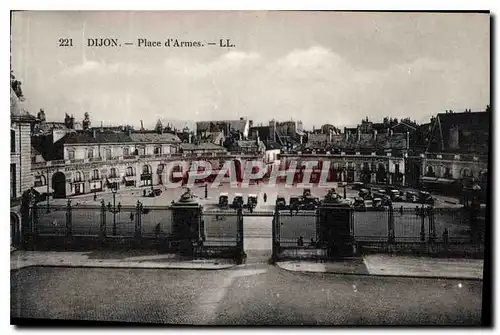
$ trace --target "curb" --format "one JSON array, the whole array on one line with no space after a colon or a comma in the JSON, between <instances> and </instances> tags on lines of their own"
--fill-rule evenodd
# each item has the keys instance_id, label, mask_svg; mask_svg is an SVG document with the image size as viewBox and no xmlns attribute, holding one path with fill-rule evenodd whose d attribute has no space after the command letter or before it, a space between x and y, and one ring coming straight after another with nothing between
<instances>
[{"instance_id":1,"label":"curb","mask_svg":"<svg viewBox=\"0 0 500 335\"><path fill-rule=\"evenodd\" d=\"M100 265L96 264L83 265L61 264L28 264L30 265L21 266L17 268L9 270L12 272L15 272L23 269L35 267L54 268L97 268L120 269L145 269L168 270L204 270L209 271L224 270L228 270L238 265L234 264L230 264L226 266L217 268L213 267L201 268L195 268L179 266L159 266L161 265L144 267L138 266L129 266L131 265L122 266L118 264L104 264Z\"/></svg>"},{"instance_id":2,"label":"curb","mask_svg":"<svg viewBox=\"0 0 500 335\"><path fill-rule=\"evenodd\" d=\"M330 274L352 276L361 276L382 277L386 277L384 278L391 277L404 278L427 279L434 279L453 280L476 281L483 281L483 279L475 277L462 277L456 276L458 277L442 276L431 276L413 275L407 274L409 275L401 274L400 275L382 274L361 273L361 272L356 273L329 271L319 271L297 270L293 270L287 269L283 267L276 263L275 266L282 270L290 272L303 273L315 273Z\"/></svg>"}]
</instances>

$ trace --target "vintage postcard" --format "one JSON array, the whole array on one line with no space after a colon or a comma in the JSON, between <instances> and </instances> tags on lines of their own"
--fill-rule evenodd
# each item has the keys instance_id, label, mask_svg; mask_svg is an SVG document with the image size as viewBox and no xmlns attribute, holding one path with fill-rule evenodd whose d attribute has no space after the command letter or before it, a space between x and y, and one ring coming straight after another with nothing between
<instances>
[{"instance_id":1,"label":"vintage postcard","mask_svg":"<svg viewBox=\"0 0 500 335\"><path fill-rule=\"evenodd\" d=\"M355 326L420 325L483 325L488 312L486 287L491 249L490 190L491 133L490 58L491 18L489 12L196 11L12 11L11 18L10 129L11 324L48 324L224 325L351 325Z\"/></svg>"}]
</instances>

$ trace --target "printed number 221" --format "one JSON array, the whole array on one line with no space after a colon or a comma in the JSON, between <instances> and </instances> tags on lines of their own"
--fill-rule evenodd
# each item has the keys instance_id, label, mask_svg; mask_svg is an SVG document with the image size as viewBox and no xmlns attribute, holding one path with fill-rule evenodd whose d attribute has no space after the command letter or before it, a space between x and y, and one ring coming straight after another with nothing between
<instances>
[{"instance_id":1,"label":"printed number 221","mask_svg":"<svg viewBox=\"0 0 500 335\"><path fill-rule=\"evenodd\" d=\"M62 47L69 47L73 46L72 39L62 38L60 38L59 41L59 46Z\"/></svg>"}]
</instances>

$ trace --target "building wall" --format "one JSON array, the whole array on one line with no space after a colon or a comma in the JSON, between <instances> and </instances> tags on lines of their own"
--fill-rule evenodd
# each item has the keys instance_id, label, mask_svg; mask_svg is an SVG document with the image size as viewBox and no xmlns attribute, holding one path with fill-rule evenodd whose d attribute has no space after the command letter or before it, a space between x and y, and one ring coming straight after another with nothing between
<instances>
[{"instance_id":1,"label":"building wall","mask_svg":"<svg viewBox=\"0 0 500 335\"><path fill-rule=\"evenodd\" d=\"M428 158L424 158L422 161L422 176L426 176L430 167L434 173L435 177L441 178L445 178L445 174L446 168L449 168L452 177L447 179L452 179L459 180L463 178L465 172L469 177L471 172L473 177L478 178L481 172L487 171L488 167L488 162L482 161L467 160L458 158L453 160L448 159Z\"/></svg>"},{"instance_id":2,"label":"building wall","mask_svg":"<svg viewBox=\"0 0 500 335\"><path fill-rule=\"evenodd\" d=\"M19 198L24 191L32 187L33 183L33 177L31 171L31 128L30 123L23 122L11 121L11 130L15 130L15 152L11 154L11 164L15 164L15 172L16 178L15 182L16 188L15 197Z\"/></svg>"},{"instance_id":3,"label":"building wall","mask_svg":"<svg viewBox=\"0 0 500 335\"><path fill-rule=\"evenodd\" d=\"M155 148L160 147L161 149L161 154L168 154L177 152L175 145L171 144L127 144L122 143L118 144L90 144L86 145L76 144L64 144L64 158L65 160L69 159L69 153L72 149L74 152L74 159L84 159L88 158L88 153L91 148L93 151L93 157L99 157L106 158L106 149L111 149L111 157L123 157L125 148L129 148L129 155L133 155L136 149L139 150L139 154L148 155L154 154ZM141 149L144 149L144 153L141 153Z\"/></svg>"}]
</instances>

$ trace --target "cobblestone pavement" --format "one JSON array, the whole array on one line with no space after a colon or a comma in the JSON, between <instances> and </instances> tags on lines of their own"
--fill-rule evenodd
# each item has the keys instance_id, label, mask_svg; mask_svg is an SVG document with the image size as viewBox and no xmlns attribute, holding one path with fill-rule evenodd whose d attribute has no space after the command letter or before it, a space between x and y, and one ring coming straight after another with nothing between
<instances>
[{"instance_id":1,"label":"cobblestone pavement","mask_svg":"<svg viewBox=\"0 0 500 335\"><path fill-rule=\"evenodd\" d=\"M321 273L306 274L286 271L264 264L249 264L228 270L210 271L140 269L72 268L26 268L11 273L11 317L38 318L180 324L260 325L334 325L416 325L420 324L441 325L479 325L481 315L482 281L359 276L344 276Z\"/></svg>"}]
</instances>

